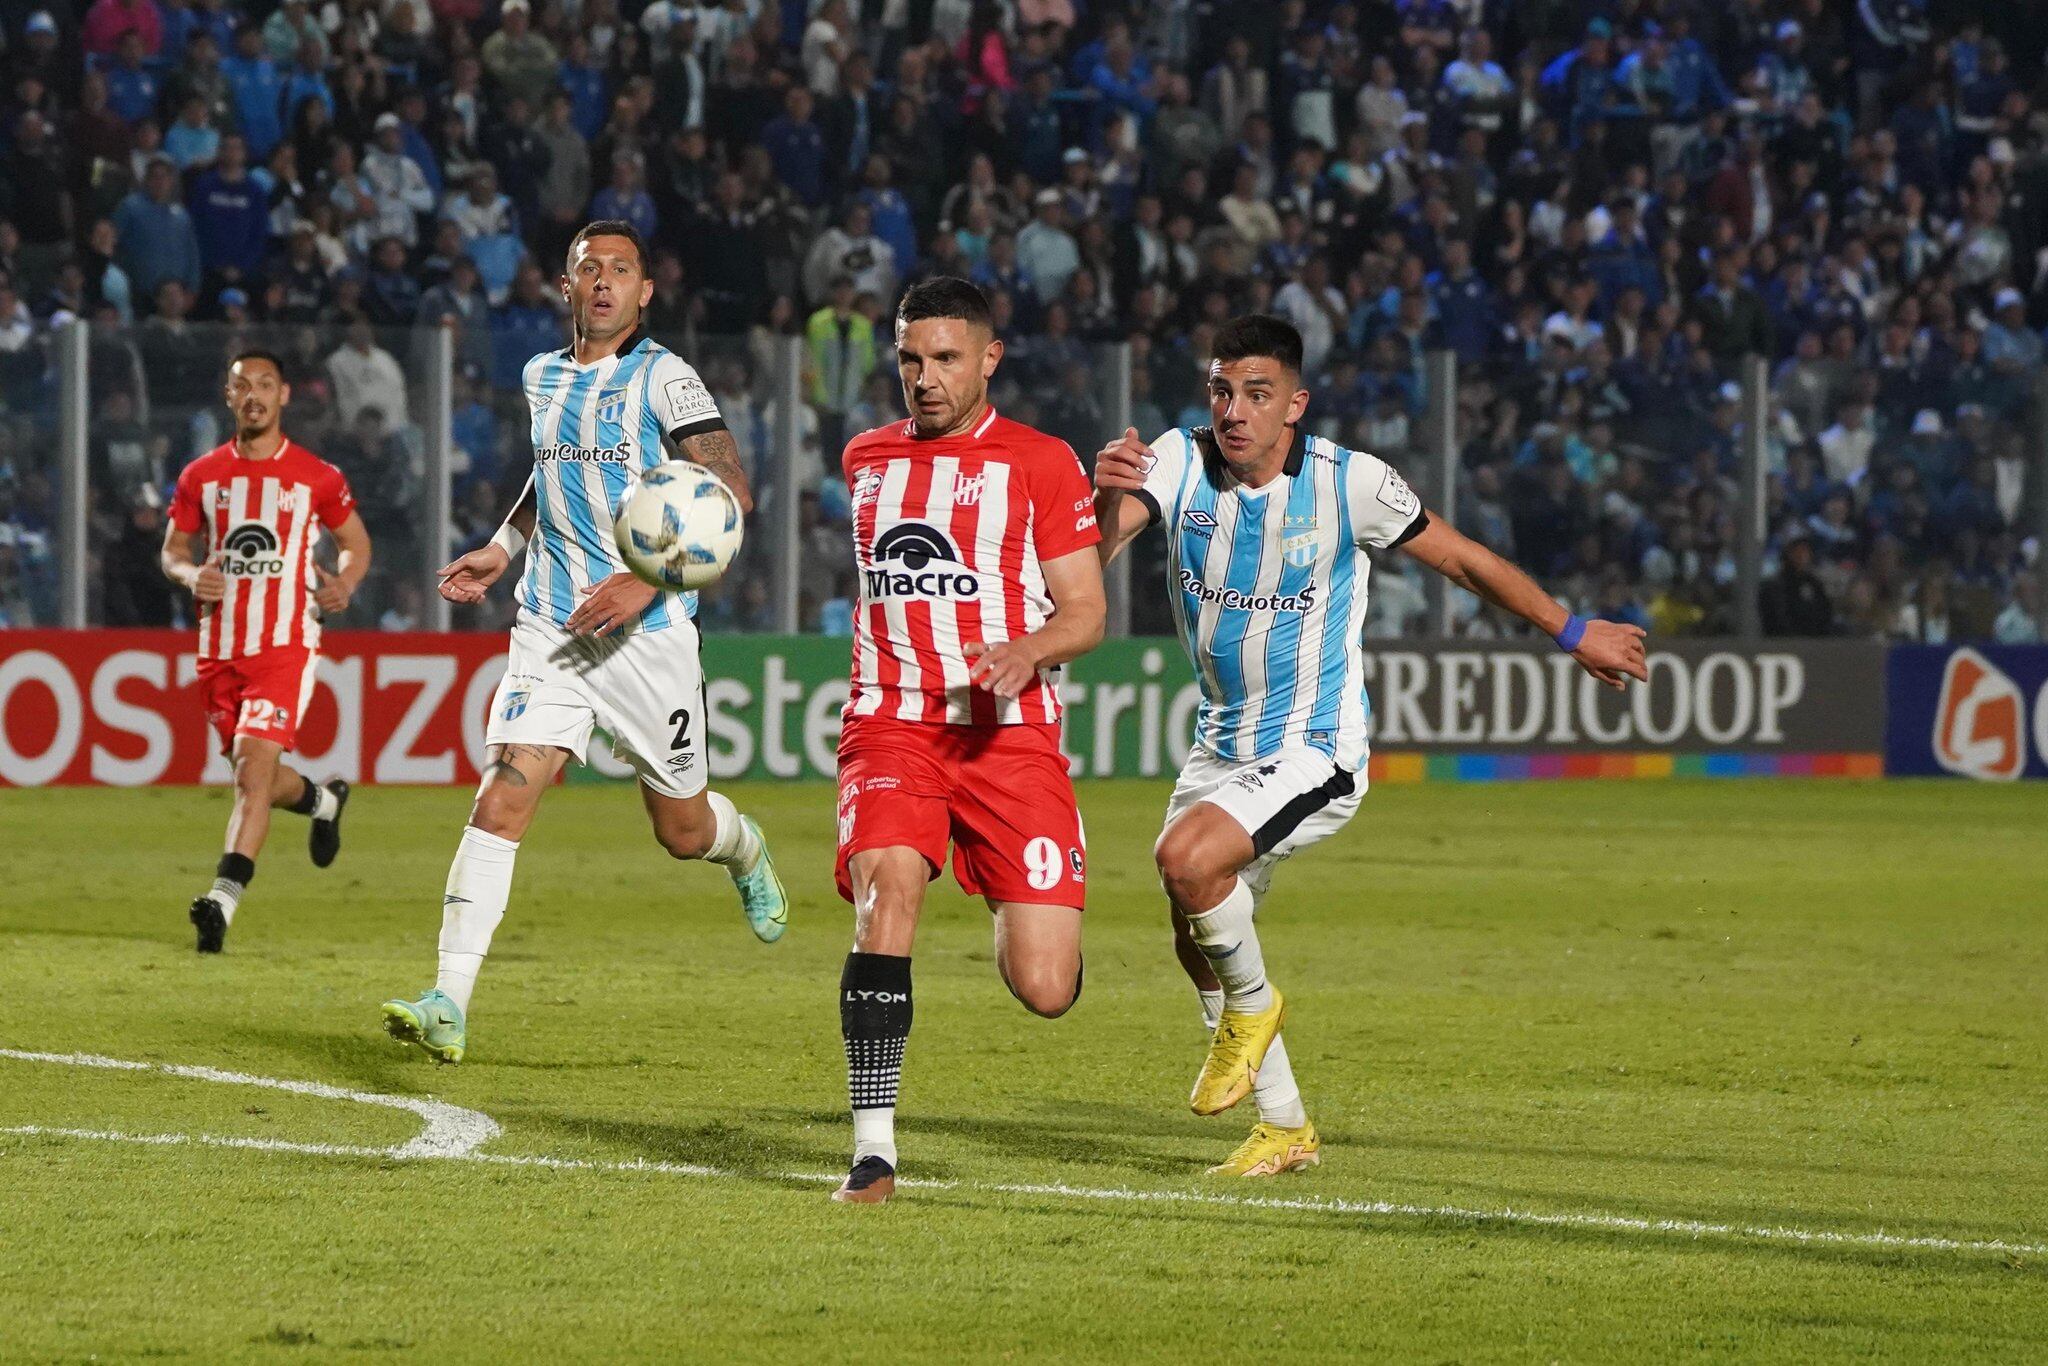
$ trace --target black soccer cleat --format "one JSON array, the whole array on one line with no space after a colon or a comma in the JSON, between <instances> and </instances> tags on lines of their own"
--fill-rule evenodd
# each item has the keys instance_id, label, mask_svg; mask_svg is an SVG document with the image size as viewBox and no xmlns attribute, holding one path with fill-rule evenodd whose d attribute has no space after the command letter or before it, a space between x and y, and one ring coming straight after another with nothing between
<instances>
[{"instance_id":1,"label":"black soccer cleat","mask_svg":"<svg viewBox=\"0 0 2048 1366\"><path fill-rule=\"evenodd\" d=\"M895 1189L895 1170L885 1159L870 1155L855 1162L844 1182L831 1196L836 1202L882 1204L892 1197Z\"/></svg>"},{"instance_id":2,"label":"black soccer cleat","mask_svg":"<svg viewBox=\"0 0 2048 1366\"><path fill-rule=\"evenodd\" d=\"M336 798L336 812L330 820L315 819L311 822L309 836L309 850L312 863L319 868L326 868L334 861L341 847L340 826L341 818L350 794L350 785L345 781L336 777L321 786Z\"/></svg>"},{"instance_id":3,"label":"black soccer cleat","mask_svg":"<svg viewBox=\"0 0 2048 1366\"><path fill-rule=\"evenodd\" d=\"M224 909L212 895L204 895L191 902L189 917L197 932L196 950L203 954L217 954L222 951L228 924Z\"/></svg>"}]
</instances>

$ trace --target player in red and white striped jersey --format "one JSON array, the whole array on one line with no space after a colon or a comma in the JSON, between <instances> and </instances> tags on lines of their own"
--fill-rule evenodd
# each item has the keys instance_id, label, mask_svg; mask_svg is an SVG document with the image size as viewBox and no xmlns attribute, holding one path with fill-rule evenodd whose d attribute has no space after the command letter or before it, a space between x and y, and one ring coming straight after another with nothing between
<instances>
[{"instance_id":1,"label":"player in red and white striped jersey","mask_svg":"<svg viewBox=\"0 0 2048 1366\"><path fill-rule=\"evenodd\" d=\"M1094 647L1103 633L1104 605L1091 486L1066 444L994 413L986 391L1003 353L981 292L963 279L938 278L911 287L898 309L896 349L909 419L856 436L845 451L859 582L851 689L839 748L838 885L857 910L855 941L841 979L841 1009L856 1140L853 1168L835 1199L873 1204L894 1193L893 1111L911 1015L910 954L926 886L951 855L963 890L985 898L993 915L997 966L1012 993L1032 1012L1062 1015L1079 998L1086 848L1060 739L1056 669Z\"/></svg>"},{"instance_id":2,"label":"player in red and white striped jersey","mask_svg":"<svg viewBox=\"0 0 2048 1366\"><path fill-rule=\"evenodd\" d=\"M235 439L192 462L178 477L162 557L165 575L193 592L199 612L199 677L211 722L234 765L236 795L214 885L189 907L200 952L219 952L268 832L272 806L313 817L308 845L316 867L330 865L339 849L339 820L349 787L339 778L318 786L281 761L292 746L313 686L321 617L343 611L370 566L371 543L343 473L283 436L280 417L291 396L280 361L268 352L243 351L230 363L224 393L238 430ZM324 528L340 547L336 570L330 575L315 565L314 550Z\"/></svg>"}]
</instances>

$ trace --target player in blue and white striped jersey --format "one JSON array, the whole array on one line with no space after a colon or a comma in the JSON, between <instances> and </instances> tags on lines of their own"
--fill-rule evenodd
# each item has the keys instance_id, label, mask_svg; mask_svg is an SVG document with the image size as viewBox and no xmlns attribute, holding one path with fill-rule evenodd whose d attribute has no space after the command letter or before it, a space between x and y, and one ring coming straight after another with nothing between
<instances>
[{"instance_id":1,"label":"player in blue and white striped jersey","mask_svg":"<svg viewBox=\"0 0 2048 1366\"><path fill-rule=\"evenodd\" d=\"M1589 672L1614 688L1647 676L1642 630L1573 616L1518 569L1426 512L1411 486L1386 462L1299 430L1311 395L1302 387L1300 334L1282 319L1252 314L1218 329L1209 379L1212 426L1171 430L1147 445L1134 428L1098 453L1095 502L1105 564L1142 531L1157 524L1168 538L1168 575L1177 629L1202 691L1194 745L1172 797L1155 856L1173 911L1178 956L1199 990L1213 1039L1190 1103L1198 1114L1219 1114L1255 1090L1260 1119L1252 1134L1213 1175L1267 1176L1319 1162L1319 1138L1309 1122L1280 1037L1286 1004L1268 981L1253 918L1277 862L1343 828L1364 796L1369 713L1362 647L1372 549L1400 549L1474 594L1550 633Z\"/></svg>"},{"instance_id":2,"label":"player in blue and white striped jersey","mask_svg":"<svg viewBox=\"0 0 2048 1366\"><path fill-rule=\"evenodd\" d=\"M388 1032L450 1063L466 1051L466 1016L475 980L507 903L516 851L544 793L569 759L583 759L595 727L612 735L614 753L634 766L657 840L676 858L701 858L723 866L733 879L752 930L764 942L781 937L788 903L757 825L707 785L703 680L693 594L662 593L626 571L613 543L612 511L636 474L677 454L718 474L748 510L752 502L733 440L695 369L640 331L640 317L652 293L643 244L629 223L602 220L584 227L571 242L561 286L574 320L571 346L535 357L523 371L536 465L521 500L490 543L445 567L441 592L452 602L478 603L523 548L527 553L506 672L491 706L483 780L446 883L437 985L417 1000L389 1000L382 1008Z\"/></svg>"}]
</instances>

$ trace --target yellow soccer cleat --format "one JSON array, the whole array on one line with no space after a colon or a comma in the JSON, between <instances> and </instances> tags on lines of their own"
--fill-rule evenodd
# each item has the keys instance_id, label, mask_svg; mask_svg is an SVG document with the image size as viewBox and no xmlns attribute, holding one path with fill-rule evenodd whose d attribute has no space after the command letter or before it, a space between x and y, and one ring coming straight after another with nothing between
<instances>
[{"instance_id":1,"label":"yellow soccer cleat","mask_svg":"<svg viewBox=\"0 0 2048 1366\"><path fill-rule=\"evenodd\" d=\"M1318 1165L1320 1161L1320 1138L1311 1122L1296 1128L1284 1128L1261 1121L1255 1126L1250 1136L1222 1163L1207 1169L1208 1176L1251 1177L1270 1176Z\"/></svg>"},{"instance_id":2,"label":"yellow soccer cleat","mask_svg":"<svg viewBox=\"0 0 2048 1366\"><path fill-rule=\"evenodd\" d=\"M1213 1034L1210 1049L1191 1096L1190 1104L1195 1114L1215 1115L1234 1106L1249 1093L1270 1046L1281 1031L1286 1007L1281 994L1275 989L1271 1006L1262 1012L1248 1013L1224 1010Z\"/></svg>"}]
</instances>

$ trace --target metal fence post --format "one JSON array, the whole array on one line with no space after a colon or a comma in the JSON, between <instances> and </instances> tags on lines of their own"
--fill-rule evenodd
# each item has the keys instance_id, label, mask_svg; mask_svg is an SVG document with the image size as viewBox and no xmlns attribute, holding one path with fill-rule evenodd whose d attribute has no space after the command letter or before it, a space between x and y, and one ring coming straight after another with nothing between
<instances>
[{"instance_id":1,"label":"metal fence post","mask_svg":"<svg viewBox=\"0 0 2048 1366\"><path fill-rule=\"evenodd\" d=\"M59 621L64 627L76 629L87 626L87 539L90 322L75 318L58 333L56 340L59 373L58 492Z\"/></svg>"},{"instance_id":2,"label":"metal fence post","mask_svg":"<svg viewBox=\"0 0 2048 1366\"><path fill-rule=\"evenodd\" d=\"M1456 526L1459 461L1459 434L1457 430L1457 353L1439 349L1424 356L1426 394L1425 447L1430 468L1423 492L1435 515ZM1439 575L1429 575L1427 584L1430 632L1439 637L1452 636L1456 601L1450 583Z\"/></svg>"},{"instance_id":3,"label":"metal fence post","mask_svg":"<svg viewBox=\"0 0 2048 1366\"><path fill-rule=\"evenodd\" d=\"M1130 427L1132 410L1132 357L1129 342L1119 342L1105 348L1107 395L1104 440L1109 439ZM1126 551L1105 570L1106 635L1115 638L1128 637L1131 629L1131 557Z\"/></svg>"},{"instance_id":4,"label":"metal fence post","mask_svg":"<svg viewBox=\"0 0 2048 1366\"><path fill-rule=\"evenodd\" d=\"M1760 608L1761 564L1765 538L1767 456L1766 451L1770 410L1769 372L1765 357L1749 353L1741 361L1741 391L1742 436L1738 451L1738 485L1736 539L1737 560L1735 617L1738 634L1747 640L1761 636Z\"/></svg>"},{"instance_id":5,"label":"metal fence post","mask_svg":"<svg viewBox=\"0 0 2048 1366\"><path fill-rule=\"evenodd\" d=\"M2033 533L2040 551L2033 569L2036 598L2036 620L2042 639L2048 640L2048 371L2036 370L2034 384L2032 460L2022 491L2022 506L2031 498L2034 517Z\"/></svg>"},{"instance_id":6,"label":"metal fence post","mask_svg":"<svg viewBox=\"0 0 2048 1366\"><path fill-rule=\"evenodd\" d=\"M454 338L450 326L432 326L426 350L428 373L421 378L424 396L423 429L425 439L424 502L421 531L426 552L423 556L421 589L426 607L424 627L438 632L450 629L450 603L440 595L435 569L448 558L453 521L452 463L453 443L452 417Z\"/></svg>"},{"instance_id":7,"label":"metal fence post","mask_svg":"<svg viewBox=\"0 0 2048 1366\"><path fill-rule=\"evenodd\" d=\"M800 492L795 475L800 463L800 426L797 414L802 403L803 339L797 336L778 337L775 352L775 414L771 434L772 452L763 467L773 472L769 484L771 501L768 529L773 538L772 630L791 635L801 630L798 563L801 552Z\"/></svg>"}]
</instances>

